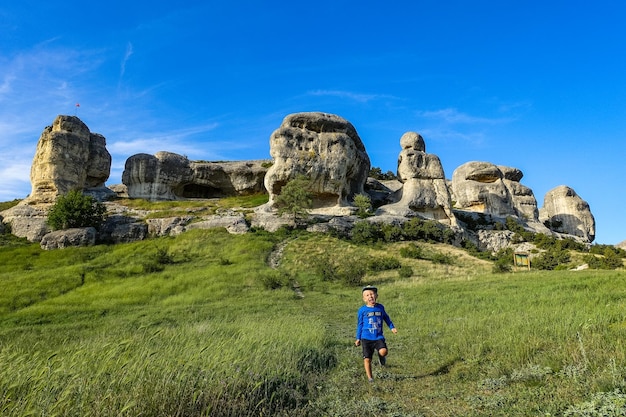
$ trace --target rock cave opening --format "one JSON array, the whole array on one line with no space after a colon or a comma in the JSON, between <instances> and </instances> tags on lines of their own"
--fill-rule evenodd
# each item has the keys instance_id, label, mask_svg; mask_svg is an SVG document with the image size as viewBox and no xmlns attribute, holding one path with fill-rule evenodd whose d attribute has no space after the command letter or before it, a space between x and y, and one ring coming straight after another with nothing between
<instances>
[{"instance_id":1,"label":"rock cave opening","mask_svg":"<svg viewBox=\"0 0 626 417\"><path fill-rule=\"evenodd\" d=\"M205 185L191 183L183 186L182 191L182 198L200 198L204 199L215 198L220 198L224 197L222 190L218 188Z\"/></svg>"}]
</instances>

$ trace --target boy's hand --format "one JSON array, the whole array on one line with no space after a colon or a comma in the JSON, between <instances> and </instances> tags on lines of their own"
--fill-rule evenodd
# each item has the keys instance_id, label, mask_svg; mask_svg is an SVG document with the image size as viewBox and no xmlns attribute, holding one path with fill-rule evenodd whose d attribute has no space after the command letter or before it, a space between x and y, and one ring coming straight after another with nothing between
<instances>
[{"instance_id":1,"label":"boy's hand","mask_svg":"<svg viewBox=\"0 0 626 417\"><path fill-rule=\"evenodd\" d=\"M395 328L391 329L391 330L395 335L397 333L397 329Z\"/></svg>"},{"instance_id":2,"label":"boy's hand","mask_svg":"<svg viewBox=\"0 0 626 417\"><path fill-rule=\"evenodd\" d=\"M355 346L358 346L356 347L360 346L360 340L357 339L355 342Z\"/></svg>"}]
</instances>

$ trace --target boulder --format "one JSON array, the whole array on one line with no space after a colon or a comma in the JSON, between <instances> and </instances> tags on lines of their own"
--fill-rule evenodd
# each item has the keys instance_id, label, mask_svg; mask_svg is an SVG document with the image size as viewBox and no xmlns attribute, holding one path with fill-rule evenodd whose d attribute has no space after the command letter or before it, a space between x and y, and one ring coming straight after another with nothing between
<instances>
[{"instance_id":1,"label":"boulder","mask_svg":"<svg viewBox=\"0 0 626 417\"><path fill-rule=\"evenodd\" d=\"M143 240L148 236L148 228L147 224L135 218L117 214L109 216L101 228L99 236L99 240L106 243L125 243Z\"/></svg>"},{"instance_id":2,"label":"boulder","mask_svg":"<svg viewBox=\"0 0 626 417\"><path fill-rule=\"evenodd\" d=\"M190 223L194 218L191 216L184 216L182 217L173 217L165 218L147 219L146 221L148 228L148 234L151 236L161 237L162 236L175 236L183 233L186 229L186 225Z\"/></svg>"},{"instance_id":3,"label":"boulder","mask_svg":"<svg viewBox=\"0 0 626 417\"><path fill-rule=\"evenodd\" d=\"M191 161L186 157L170 152L158 152L154 155L144 154L136 154L127 159L121 180L126 187L126 194L131 198L142 198L152 200L178 200L190 198L218 198L264 192L263 179L270 163L268 160L223 162L213 162Z\"/></svg>"},{"instance_id":4,"label":"boulder","mask_svg":"<svg viewBox=\"0 0 626 417\"><path fill-rule=\"evenodd\" d=\"M470 211L494 215L500 217L505 217L517 214L513 206L511 195L503 180L504 176L501 170L494 164L487 162L482 162L472 161L462 165L455 170L452 177L452 189L451 187L452 198L455 202L454 208Z\"/></svg>"},{"instance_id":5,"label":"boulder","mask_svg":"<svg viewBox=\"0 0 626 417\"><path fill-rule=\"evenodd\" d=\"M539 219L550 229L559 233L563 233L581 238L587 242L592 242L595 238L595 220L591 212L589 204L580 197L577 194L573 189L567 186L561 185L547 192L544 198L544 202L543 206L539 211Z\"/></svg>"},{"instance_id":6,"label":"boulder","mask_svg":"<svg viewBox=\"0 0 626 417\"><path fill-rule=\"evenodd\" d=\"M205 217L200 221L191 223L186 226L186 230L199 229L224 228L231 234L243 234L249 231L249 227L242 212L238 213L233 212L231 213L214 215Z\"/></svg>"},{"instance_id":7,"label":"boulder","mask_svg":"<svg viewBox=\"0 0 626 417\"><path fill-rule=\"evenodd\" d=\"M10 225L11 234L24 238L31 242L40 242L44 235L52 231L47 224L47 214L48 208L52 205L48 204L30 205L22 201L17 205L10 208L2 212L3 220L4 223Z\"/></svg>"},{"instance_id":8,"label":"boulder","mask_svg":"<svg viewBox=\"0 0 626 417\"><path fill-rule=\"evenodd\" d=\"M43 236L40 243L40 247L45 250L58 249L75 246L91 246L95 244L97 232L95 228L91 227L86 227L82 228L74 228L50 232Z\"/></svg>"},{"instance_id":9,"label":"boulder","mask_svg":"<svg viewBox=\"0 0 626 417\"><path fill-rule=\"evenodd\" d=\"M366 193L370 196L371 202L373 207L376 208L387 204L391 204L397 201L396 193L402 188L403 184L397 180L379 180L369 177L367 180L364 188Z\"/></svg>"},{"instance_id":10,"label":"boulder","mask_svg":"<svg viewBox=\"0 0 626 417\"><path fill-rule=\"evenodd\" d=\"M451 209L452 203L440 158L433 154L427 154L424 141L420 134L413 132L407 132L400 138L401 150L398 159L398 179L403 183L402 188L396 193L398 202L382 206L376 211L378 215L388 214L394 216L403 216L407 217L418 216L426 219L435 220L452 227L456 227L456 219Z\"/></svg>"},{"instance_id":11,"label":"boulder","mask_svg":"<svg viewBox=\"0 0 626 417\"><path fill-rule=\"evenodd\" d=\"M270 138L270 154L275 162L267 171L264 182L269 198L268 206L272 207L283 186L289 181L302 174L310 179L313 198L313 208L335 208L349 206L356 194L364 193L364 188L370 168L370 161L363 144L353 125L346 120L336 115L316 112L291 114L285 117L279 128L273 132Z\"/></svg>"}]
</instances>

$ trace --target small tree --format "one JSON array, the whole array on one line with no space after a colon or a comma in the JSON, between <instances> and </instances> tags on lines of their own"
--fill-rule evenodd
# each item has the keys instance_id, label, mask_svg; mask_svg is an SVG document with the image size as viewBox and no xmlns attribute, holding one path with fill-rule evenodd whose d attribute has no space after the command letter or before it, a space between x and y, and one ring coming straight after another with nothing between
<instances>
[{"instance_id":1,"label":"small tree","mask_svg":"<svg viewBox=\"0 0 626 417\"><path fill-rule=\"evenodd\" d=\"M287 182L285 186L282 187L281 192L275 199L275 207L277 208L280 215L287 213L293 215L296 221L306 218L308 215L308 211L312 205L312 196L310 190L310 181L305 175L298 175L297 177Z\"/></svg>"},{"instance_id":2,"label":"small tree","mask_svg":"<svg viewBox=\"0 0 626 417\"><path fill-rule=\"evenodd\" d=\"M53 230L59 230L80 227L92 227L99 228L105 220L106 207L91 196L84 195L80 190L72 190L65 195L59 196L48 214L47 223Z\"/></svg>"},{"instance_id":3,"label":"small tree","mask_svg":"<svg viewBox=\"0 0 626 417\"><path fill-rule=\"evenodd\" d=\"M358 194L354 196L353 203L356 208L357 206L357 213L356 213L359 218L364 218L370 216L372 213L372 204L370 196L365 194Z\"/></svg>"}]
</instances>

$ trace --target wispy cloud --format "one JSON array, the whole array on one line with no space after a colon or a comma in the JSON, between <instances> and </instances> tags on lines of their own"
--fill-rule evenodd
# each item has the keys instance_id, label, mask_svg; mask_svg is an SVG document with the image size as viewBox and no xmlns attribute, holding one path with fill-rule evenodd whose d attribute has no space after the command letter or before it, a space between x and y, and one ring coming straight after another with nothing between
<instances>
[{"instance_id":1,"label":"wispy cloud","mask_svg":"<svg viewBox=\"0 0 626 417\"><path fill-rule=\"evenodd\" d=\"M473 116L459 111L455 108L447 108L433 111L418 111L416 116L430 119L439 120L446 123L453 124L497 124L506 123L515 119L507 117L501 118L493 118Z\"/></svg>"},{"instance_id":2,"label":"wispy cloud","mask_svg":"<svg viewBox=\"0 0 626 417\"><path fill-rule=\"evenodd\" d=\"M121 63L120 76L121 79L124 75L126 70L126 65L128 61L133 54L133 46L131 42L128 42L127 45L125 53Z\"/></svg>"},{"instance_id":3,"label":"wispy cloud","mask_svg":"<svg viewBox=\"0 0 626 417\"><path fill-rule=\"evenodd\" d=\"M354 101L364 103L379 99L388 99L393 98L393 96L377 94L368 94L356 93L348 91L336 90L314 90L309 92L306 94L313 96L328 96L340 98Z\"/></svg>"},{"instance_id":4,"label":"wispy cloud","mask_svg":"<svg viewBox=\"0 0 626 417\"><path fill-rule=\"evenodd\" d=\"M218 127L219 123L209 123L188 128L150 134L142 133L137 132L135 138L133 133L126 133L124 138L107 144L107 149L113 154L124 155L128 157L138 153L148 153L153 154L159 151L168 151L178 153L186 153L190 151L198 152L197 145L190 145L190 139L195 136L210 132Z\"/></svg>"}]
</instances>

